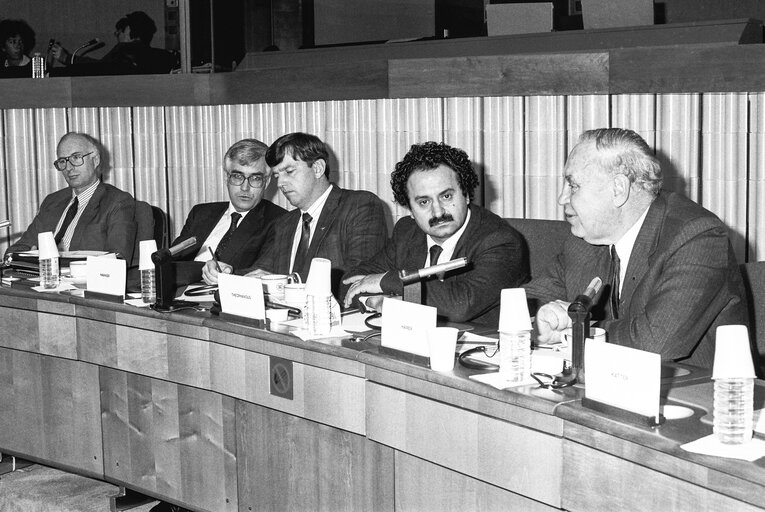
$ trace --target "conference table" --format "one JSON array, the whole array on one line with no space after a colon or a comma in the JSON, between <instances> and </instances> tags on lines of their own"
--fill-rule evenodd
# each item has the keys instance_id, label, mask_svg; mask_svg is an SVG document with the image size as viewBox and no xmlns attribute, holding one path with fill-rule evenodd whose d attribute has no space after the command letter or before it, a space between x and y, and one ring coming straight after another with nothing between
<instances>
[{"instance_id":1,"label":"conference table","mask_svg":"<svg viewBox=\"0 0 765 512\"><path fill-rule=\"evenodd\" d=\"M680 445L711 434L712 385L708 371L679 364L663 368L662 400L690 408L694 414L652 428L583 407L584 388L577 386L555 390L532 385L500 390L468 377L481 372L457 365L452 372L434 372L425 366L380 353L379 341L338 337L306 342L278 324L264 328L227 320L206 311L157 312L153 310L70 295L41 293L22 287L2 287L0 299L0 451L99 479L198 511L356 510L760 510L765 509L765 458L751 462L687 452ZM758 380L755 395L756 409L765 404L765 386Z\"/></svg>"}]
</instances>

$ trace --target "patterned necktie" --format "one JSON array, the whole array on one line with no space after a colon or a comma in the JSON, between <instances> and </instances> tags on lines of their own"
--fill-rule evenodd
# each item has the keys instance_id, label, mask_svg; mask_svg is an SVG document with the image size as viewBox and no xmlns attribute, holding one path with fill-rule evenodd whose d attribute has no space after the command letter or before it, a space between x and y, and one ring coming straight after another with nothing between
<instances>
[{"instance_id":1,"label":"patterned necktie","mask_svg":"<svg viewBox=\"0 0 765 512\"><path fill-rule=\"evenodd\" d=\"M610 282L611 286L610 297L610 306L612 319L618 319L619 315L619 300L620 278L620 260L614 245L612 245L610 250L611 260L611 278Z\"/></svg>"},{"instance_id":2,"label":"patterned necktie","mask_svg":"<svg viewBox=\"0 0 765 512\"><path fill-rule=\"evenodd\" d=\"M56 234L54 238L56 245L59 245L65 234L69 226L73 220L76 215L78 208L78 199L76 196L67 211L63 222L60 229Z\"/></svg>"},{"instance_id":3,"label":"patterned necktie","mask_svg":"<svg viewBox=\"0 0 765 512\"><path fill-rule=\"evenodd\" d=\"M302 214L302 230L299 244L296 253L292 271L300 273L302 278L304 273L303 268L306 263L310 241L310 225L313 219L307 212Z\"/></svg>"},{"instance_id":4,"label":"patterned necktie","mask_svg":"<svg viewBox=\"0 0 765 512\"><path fill-rule=\"evenodd\" d=\"M241 214L237 212L233 212L231 215L231 223L229 228L218 244L218 245L215 251L215 255L218 260L221 260L221 254L226 247L230 241L241 217Z\"/></svg>"},{"instance_id":5,"label":"patterned necktie","mask_svg":"<svg viewBox=\"0 0 765 512\"><path fill-rule=\"evenodd\" d=\"M434 245L429 248L430 260L430 266L436 265L441 254L443 250L441 246L437 244Z\"/></svg>"}]
</instances>

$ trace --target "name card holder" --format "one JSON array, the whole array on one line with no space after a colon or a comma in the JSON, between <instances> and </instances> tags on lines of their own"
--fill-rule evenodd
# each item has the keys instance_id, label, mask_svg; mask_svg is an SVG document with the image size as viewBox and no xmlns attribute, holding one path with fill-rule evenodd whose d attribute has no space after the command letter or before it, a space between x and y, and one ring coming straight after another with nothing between
<instances>
[{"instance_id":1,"label":"name card holder","mask_svg":"<svg viewBox=\"0 0 765 512\"><path fill-rule=\"evenodd\" d=\"M226 313L221 311L218 315L220 319L230 322L244 325L260 329L267 329L270 325L270 321L266 320L247 317L230 313Z\"/></svg>"},{"instance_id":2,"label":"name card holder","mask_svg":"<svg viewBox=\"0 0 765 512\"><path fill-rule=\"evenodd\" d=\"M581 400L584 407L597 411L623 422L650 427L661 425L665 420L660 411L660 385L661 367L659 354L595 340L587 339L584 345L584 366L587 370L587 381L585 385L585 397Z\"/></svg>"},{"instance_id":3,"label":"name card holder","mask_svg":"<svg viewBox=\"0 0 765 512\"><path fill-rule=\"evenodd\" d=\"M87 298L122 304L125 298L124 294L126 286L126 262L111 255L109 256L87 256L87 287L83 295L86 299Z\"/></svg>"},{"instance_id":4,"label":"name card holder","mask_svg":"<svg viewBox=\"0 0 765 512\"><path fill-rule=\"evenodd\" d=\"M595 400L585 397L582 400L582 406L606 415L621 422L650 427L654 427L662 425L665 421L665 417L660 413L658 417L644 415Z\"/></svg>"},{"instance_id":5,"label":"name card holder","mask_svg":"<svg viewBox=\"0 0 765 512\"><path fill-rule=\"evenodd\" d=\"M396 359L426 367L430 367L429 347L427 339L427 329L436 326L437 309L433 307L386 297L383 304L383 314L382 318L380 354L388 355ZM420 289L419 282L408 286L417 286L418 292Z\"/></svg>"}]
</instances>

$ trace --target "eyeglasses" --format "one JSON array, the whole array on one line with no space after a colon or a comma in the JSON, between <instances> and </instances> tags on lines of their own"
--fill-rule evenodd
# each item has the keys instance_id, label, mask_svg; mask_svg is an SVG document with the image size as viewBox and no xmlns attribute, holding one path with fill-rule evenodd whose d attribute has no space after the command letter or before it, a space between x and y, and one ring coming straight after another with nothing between
<instances>
[{"instance_id":1,"label":"eyeglasses","mask_svg":"<svg viewBox=\"0 0 765 512\"><path fill-rule=\"evenodd\" d=\"M55 160L53 164L55 168L59 171L65 171L67 167L67 163L71 163L72 167L78 167L83 165L85 157L93 153L92 151L84 154L75 153L67 157L62 157Z\"/></svg>"},{"instance_id":2,"label":"eyeglasses","mask_svg":"<svg viewBox=\"0 0 765 512\"><path fill-rule=\"evenodd\" d=\"M264 176L260 174L254 174L246 177L242 174L237 172L233 172L228 174L227 181L229 185L237 186L241 186L246 180L252 188L262 188L264 184L265 180Z\"/></svg>"}]
</instances>

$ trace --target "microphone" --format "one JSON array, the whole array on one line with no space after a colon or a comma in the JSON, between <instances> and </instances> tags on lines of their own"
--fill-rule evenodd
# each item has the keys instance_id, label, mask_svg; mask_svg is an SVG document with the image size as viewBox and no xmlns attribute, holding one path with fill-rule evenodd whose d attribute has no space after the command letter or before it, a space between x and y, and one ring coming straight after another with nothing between
<instances>
[{"instance_id":1,"label":"microphone","mask_svg":"<svg viewBox=\"0 0 765 512\"><path fill-rule=\"evenodd\" d=\"M464 267L469 263L467 257L463 257L418 270L399 270L399 277L405 285L413 283L435 274L445 273L446 272Z\"/></svg>"},{"instance_id":2,"label":"microphone","mask_svg":"<svg viewBox=\"0 0 765 512\"><path fill-rule=\"evenodd\" d=\"M601 278L596 276L590 283L582 294L576 297L572 303L570 304L568 309L569 313L574 312L587 312L591 309L594 297L598 294L603 284Z\"/></svg>"},{"instance_id":3,"label":"microphone","mask_svg":"<svg viewBox=\"0 0 765 512\"><path fill-rule=\"evenodd\" d=\"M160 264L164 262L172 260L173 257L197 243L197 238L192 236L169 248L159 250L153 253L151 257L153 262L156 264Z\"/></svg>"},{"instance_id":4,"label":"microphone","mask_svg":"<svg viewBox=\"0 0 765 512\"><path fill-rule=\"evenodd\" d=\"M2 220L4 221L0 221L0 228L5 228L10 226L11 225L11 221L9 220Z\"/></svg>"},{"instance_id":5,"label":"microphone","mask_svg":"<svg viewBox=\"0 0 765 512\"><path fill-rule=\"evenodd\" d=\"M89 48L88 51L92 51L105 45L99 38L94 38L89 41L76 48L72 54L70 60L70 64L74 64L74 60L77 53L82 49Z\"/></svg>"}]
</instances>

